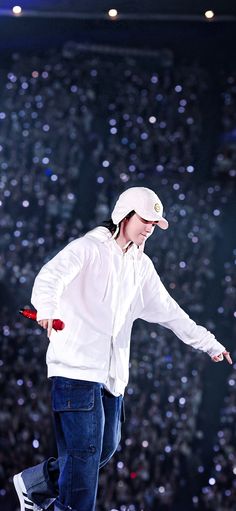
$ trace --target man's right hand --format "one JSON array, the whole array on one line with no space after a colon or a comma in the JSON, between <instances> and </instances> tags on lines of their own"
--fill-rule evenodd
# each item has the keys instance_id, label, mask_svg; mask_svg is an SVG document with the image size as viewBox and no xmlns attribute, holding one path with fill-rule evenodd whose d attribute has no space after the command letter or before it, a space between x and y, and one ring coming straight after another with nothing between
<instances>
[{"instance_id":1,"label":"man's right hand","mask_svg":"<svg viewBox=\"0 0 236 511\"><path fill-rule=\"evenodd\" d=\"M53 319L42 319L44 320L40 320L39 319L38 324L45 329L47 329L47 334L48 338L50 337L52 329L53 321Z\"/></svg>"}]
</instances>

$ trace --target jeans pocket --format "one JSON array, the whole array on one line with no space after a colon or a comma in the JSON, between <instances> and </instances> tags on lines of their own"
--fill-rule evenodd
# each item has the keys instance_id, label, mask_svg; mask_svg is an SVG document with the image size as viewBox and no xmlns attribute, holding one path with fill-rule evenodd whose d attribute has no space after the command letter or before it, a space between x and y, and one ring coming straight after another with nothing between
<instances>
[{"instance_id":1,"label":"jeans pocket","mask_svg":"<svg viewBox=\"0 0 236 511\"><path fill-rule=\"evenodd\" d=\"M95 398L94 385L93 383L76 380L72 382L67 379L63 382L63 379L58 380L57 379L53 382L52 395L52 407L54 412L63 412L84 411L84 412L93 410L94 406Z\"/></svg>"}]
</instances>

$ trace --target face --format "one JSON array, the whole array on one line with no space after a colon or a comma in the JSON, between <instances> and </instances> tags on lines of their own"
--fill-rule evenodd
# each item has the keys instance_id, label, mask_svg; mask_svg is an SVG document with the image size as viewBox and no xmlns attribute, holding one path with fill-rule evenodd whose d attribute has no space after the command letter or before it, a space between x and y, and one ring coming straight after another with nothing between
<instances>
[{"instance_id":1,"label":"face","mask_svg":"<svg viewBox=\"0 0 236 511\"><path fill-rule=\"evenodd\" d=\"M150 237L154 230L156 223L154 222L145 220L136 213L130 218L124 221L124 234L127 241L131 241L135 243L135 244L139 246L149 237Z\"/></svg>"}]
</instances>

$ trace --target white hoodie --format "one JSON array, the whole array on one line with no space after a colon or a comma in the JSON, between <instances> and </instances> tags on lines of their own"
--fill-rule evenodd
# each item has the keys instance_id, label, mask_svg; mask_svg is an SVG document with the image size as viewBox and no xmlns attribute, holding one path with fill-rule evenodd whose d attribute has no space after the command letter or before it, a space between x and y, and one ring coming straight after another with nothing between
<instances>
[{"instance_id":1,"label":"white hoodie","mask_svg":"<svg viewBox=\"0 0 236 511\"><path fill-rule=\"evenodd\" d=\"M211 356L220 354L226 349L217 341L214 335L201 326L196 325L170 296L161 281L150 258L134 244L124 254L106 227L97 227L82 237L71 242L41 269L35 280L32 293L32 303L37 310L37 319L60 318L65 324L65 328L61 331L52 330L47 354L48 376L60 376L103 383L109 391L115 395L123 394L128 381L130 342L131 331L134 320L138 318L165 326L173 331L183 342L207 353Z\"/></svg>"}]
</instances>

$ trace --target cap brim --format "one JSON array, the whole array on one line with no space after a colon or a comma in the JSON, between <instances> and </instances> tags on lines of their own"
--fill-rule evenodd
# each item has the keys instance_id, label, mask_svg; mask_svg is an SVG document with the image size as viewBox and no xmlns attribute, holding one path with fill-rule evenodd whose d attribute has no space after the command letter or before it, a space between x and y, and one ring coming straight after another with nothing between
<instances>
[{"instance_id":1,"label":"cap brim","mask_svg":"<svg viewBox=\"0 0 236 511\"><path fill-rule=\"evenodd\" d=\"M159 216L160 214L151 213L153 214L151 216L148 211L143 211L139 208L136 208L135 211L139 216L147 221L152 222L159 226L160 228L164 230L168 229L169 225L168 221L162 216Z\"/></svg>"},{"instance_id":2,"label":"cap brim","mask_svg":"<svg viewBox=\"0 0 236 511\"><path fill-rule=\"evenodd\" d=\"M163 217L161 217L161 218L157 220L158 219L152 219L152 220L145 218L145 220L149 220L147 221L152 222L162 229L164 230L168 229L169 225L168 221Z\"/></svg>"},{"instance_id":3,"label":"cap brim","mask_svg":"<svg viewBox=\"0 0 236 511\"><path fill-rule=\"evenodd\" d=\"M162 229L164 230L168 229L169 225L168 221L164 218L162 217L161 219L157 221L157 225Z\"/></svg>"}]
</instances>

